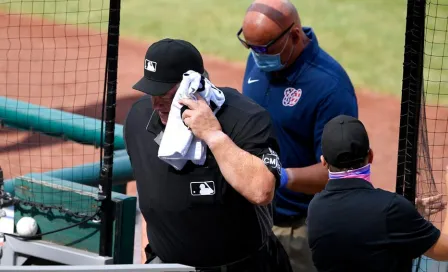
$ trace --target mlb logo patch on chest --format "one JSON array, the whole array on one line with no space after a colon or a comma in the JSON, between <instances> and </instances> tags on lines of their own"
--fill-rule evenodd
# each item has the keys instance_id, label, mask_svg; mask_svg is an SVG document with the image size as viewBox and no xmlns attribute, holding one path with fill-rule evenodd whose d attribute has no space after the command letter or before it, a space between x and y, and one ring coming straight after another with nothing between
<instances>
[{"instance_id":1,"label":"mlb logo patch on chest","mask_svg":"<svg viewBox=\"0 0 448 272\"><path fill-rule=\"evenodd\" d=\"M215 193L215 185L213 181L204 181L200 182L190 182L190 188L192 197L193 196L210 195L214 195Z\"/></svg>"},{"instance_id":2,"label":"mlb logo patch on chest","mask_svg":"<svg viewBox=\"0 0 448 272\"><path fill-rule=\"evenodd\" d=\"M289 87L291 88L286 88L284 92L284 97L282 101L283 106L289 106L291 107L297 104L297 103L300 99L302 95L302 90L300 89L296 89Z\"/></svg>"}]
</instances>

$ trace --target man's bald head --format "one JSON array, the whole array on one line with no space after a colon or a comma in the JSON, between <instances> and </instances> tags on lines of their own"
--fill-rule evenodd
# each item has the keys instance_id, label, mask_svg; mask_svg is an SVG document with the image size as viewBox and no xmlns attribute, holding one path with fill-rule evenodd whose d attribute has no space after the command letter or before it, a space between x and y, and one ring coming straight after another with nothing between
<instances>
[{"instance_id":1,"label":"man's bald head","mask_svg":"<svg viewBox=\"0 0 448 272\"><path fill-rule=\"evenodd\" d=\"M286 66L290 65L301 53L306 43L306 36L303 32L300 19L296 7L288 0L255 0L249 7L246 12L243 23L242 30L243 35L246 42L249 46L264 46L269 44L268 48L264 50L263 54L273 55L280 54L281 62Z\"/></svg>"},{"instance_id":2,"label":"man's bald head","mask_svg":"<svg viewBox=\"0 0 448 272\"><path fill-rule=\"evenodd\" d=\"M254 33L261 34L261 32L266 34L266 36L271 38L271 40L275 38L293 23L295 23L296 27L300 27L300 19L297 11L294 5L289 0L255 0L246 11L246 13L243 24L243 33L246 38L246 33Z\"/></svg>"}]
</instances>

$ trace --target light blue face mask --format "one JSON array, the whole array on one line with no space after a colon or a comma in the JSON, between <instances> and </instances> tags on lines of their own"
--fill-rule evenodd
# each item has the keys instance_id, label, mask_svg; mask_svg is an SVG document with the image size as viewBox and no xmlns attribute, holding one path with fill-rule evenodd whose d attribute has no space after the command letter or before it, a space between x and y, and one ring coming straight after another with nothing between
<instances>
[{"instance_id":1,"label":"light blue face mask","mask_svg":"<svg viewBox=\"0 0 448 272\"><path fill-rule=\"evenodd\" d=\"M289 36L284 46L280 53L269 55L271 54L258 54L251 50L251 53L258 68L263 71L268 72L272 72L282 70L285 66L285 64L282 64L281 59L281 53L285 50ZM290 58L293 52L292 48L290 55L288 59Z\"/></svg>"},{"instance_id":2,"label":"light blue face mask","mask_svg":"<svg viewBox=\"0 0 448 272\"><path fill-rule=\"evenodd\" d=\"M252 51L251 52L251 53L258 68L263 71L268 72L278 71L284 68L284 64L281 63L281 61L280 54L271 55L265 54L258 54Z\"/></svg>"}]
</instances>

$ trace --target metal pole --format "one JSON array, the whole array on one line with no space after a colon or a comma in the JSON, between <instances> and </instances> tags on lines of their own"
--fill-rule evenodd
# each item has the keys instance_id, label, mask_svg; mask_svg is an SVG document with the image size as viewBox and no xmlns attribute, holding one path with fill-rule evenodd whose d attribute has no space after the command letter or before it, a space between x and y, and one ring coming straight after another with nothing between
<instances>
[{"instance_id":1,"label":"metal pole","mask_svg":"<svg viewBox=\"0 0 448 272\"><path fill-rule=\"evenodd\" d=\"M101 216L100 247L99 252L100 256L112 256L113 224L113 204L111 199L113 166L114 144L115 112L116 107L118 56L119 34L121 0L110 0L109 15L109 23L107 49L107 60L106 64L107 76L107 91L106 96L105 119L104 156L101 171L101 182L99 188L99 196L102 201L101 208Z\"/></svg>"}]
</instances>

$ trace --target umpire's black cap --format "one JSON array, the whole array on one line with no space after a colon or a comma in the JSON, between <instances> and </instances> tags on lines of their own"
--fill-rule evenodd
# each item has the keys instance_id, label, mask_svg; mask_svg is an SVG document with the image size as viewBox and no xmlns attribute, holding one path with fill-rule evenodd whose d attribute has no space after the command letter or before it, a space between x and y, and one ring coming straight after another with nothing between
<instances>
[{"instance_id":1,"label":"umpire's black cap","mask_svg":"<svg viewBox=\"0 0 448 272\"><path fill-rule=\"evenodd\" d=\"M183 40L166 38L152 44L147 50L144 62L144 76L132 88L154 96L160 96L165 94L177 84L182 81L183 74L189 70L192 70L202 74L204 73L203 59L199 51L190 43Z\"/></svg>"},{"instance_id":2,"label":"umpire's black cap","mask_svg":"<svg viewBox=\"0 0 448 272\"><path fill-rule=\"evenodd\" d=\"M356 163L362 162L366 157L370 149L370 145L368 135L363 123L356 118L345 115L340 115L333 118L325 125L322 136L322 150L323 156L327 163L338 168L347 168Z\"/></svg>"}]
</instances>

